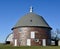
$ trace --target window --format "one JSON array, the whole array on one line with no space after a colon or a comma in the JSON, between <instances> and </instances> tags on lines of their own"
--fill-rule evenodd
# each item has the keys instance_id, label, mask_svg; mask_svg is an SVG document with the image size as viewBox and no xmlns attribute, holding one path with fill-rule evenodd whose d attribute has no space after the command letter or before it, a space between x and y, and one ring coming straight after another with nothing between
<instances>
[{"instance_id":1,"label":"window","mask_svg":"<svg viewBox=\"0 0 60 49\"><path fill-rule=\"evenodd\" d=\"M35 39L35 42L39 42L39 39Z\"/></svg>"},{"instance_id":2,"label":"window","mask_svg":"<svg viewBox=\"0 0 60 49\"><path fill-rule=\"evenodd\" d=\"M19 28L18 32L19 30L19 33L23 33L28 31L28 28L24 27L25 28Z\"/></svg>"},{"instance_id":3,"label":"window","mask_svg":"<svg viewBox=\"0 0 60 49\"><path fill-rule=\"evenodd\" d=\"M35 38L35 32L31 32L31 38Z\"/></svg>"}]
</instances>

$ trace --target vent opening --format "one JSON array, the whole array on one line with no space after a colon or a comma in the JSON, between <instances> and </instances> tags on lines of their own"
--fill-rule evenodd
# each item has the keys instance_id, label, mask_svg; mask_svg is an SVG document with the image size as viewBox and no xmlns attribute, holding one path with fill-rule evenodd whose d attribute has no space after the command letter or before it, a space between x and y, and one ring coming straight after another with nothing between
<instances>
[{"instance_id":1,"label":"vent opening","mask_svg":"<svg viewBox=\"0 0 60 49\"><path fill-rule=\"evenodd\" d=\"M32 20L29 21L32 22Z\"/></svg>"}]
</instances>

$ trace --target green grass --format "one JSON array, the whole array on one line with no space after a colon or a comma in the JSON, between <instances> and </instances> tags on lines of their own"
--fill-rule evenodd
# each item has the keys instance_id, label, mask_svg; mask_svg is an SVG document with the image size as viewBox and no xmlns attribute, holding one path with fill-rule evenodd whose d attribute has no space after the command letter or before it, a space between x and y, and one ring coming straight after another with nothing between
<instances>
[{"instance_id":1,"label":"green grass","mask_svg":"<svg viewBox=\"0 0 60 49\"><path fill-rule=\"evenodd\" d=\"M13 46L0 44L0 49L60 49L60 46L44 46L46 47L42 46L25 46L15 47Z\"/></svg>"}]
</instances>

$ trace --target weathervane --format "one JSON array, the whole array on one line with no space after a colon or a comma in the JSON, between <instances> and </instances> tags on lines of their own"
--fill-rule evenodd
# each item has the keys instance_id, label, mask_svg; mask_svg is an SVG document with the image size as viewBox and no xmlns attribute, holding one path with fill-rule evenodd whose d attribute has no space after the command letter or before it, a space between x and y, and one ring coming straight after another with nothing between
<instances>
[{"instance_id":1,"label":"weathervane","mask_svg":"<svg viewBox=\"0 0 60 49\"><path fill-rule=\"evenodd\" d=\"M31 6L30 8L30 12L33 12L33 7Z\"/></svg>"}]
</instances>

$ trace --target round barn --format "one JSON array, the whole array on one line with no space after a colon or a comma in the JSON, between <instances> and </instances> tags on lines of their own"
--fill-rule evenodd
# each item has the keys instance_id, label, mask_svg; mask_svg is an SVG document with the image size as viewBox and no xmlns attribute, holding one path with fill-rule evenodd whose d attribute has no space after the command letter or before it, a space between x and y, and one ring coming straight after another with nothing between
<instances>
[{"instance_id":1,"label":"round barn","mask_svg":"<svg viewBox=\"0 0 60 49\"><path fill-rule=\"evenodd\" d=\"M21 18L20 19L12 29L13 33L13 45L16 46L42 46L51 45L51 29L52 29L44 19L43 17L32 12L32 7L30 10L30 13L28 13Z\"/></svg>"}]
</instances>

